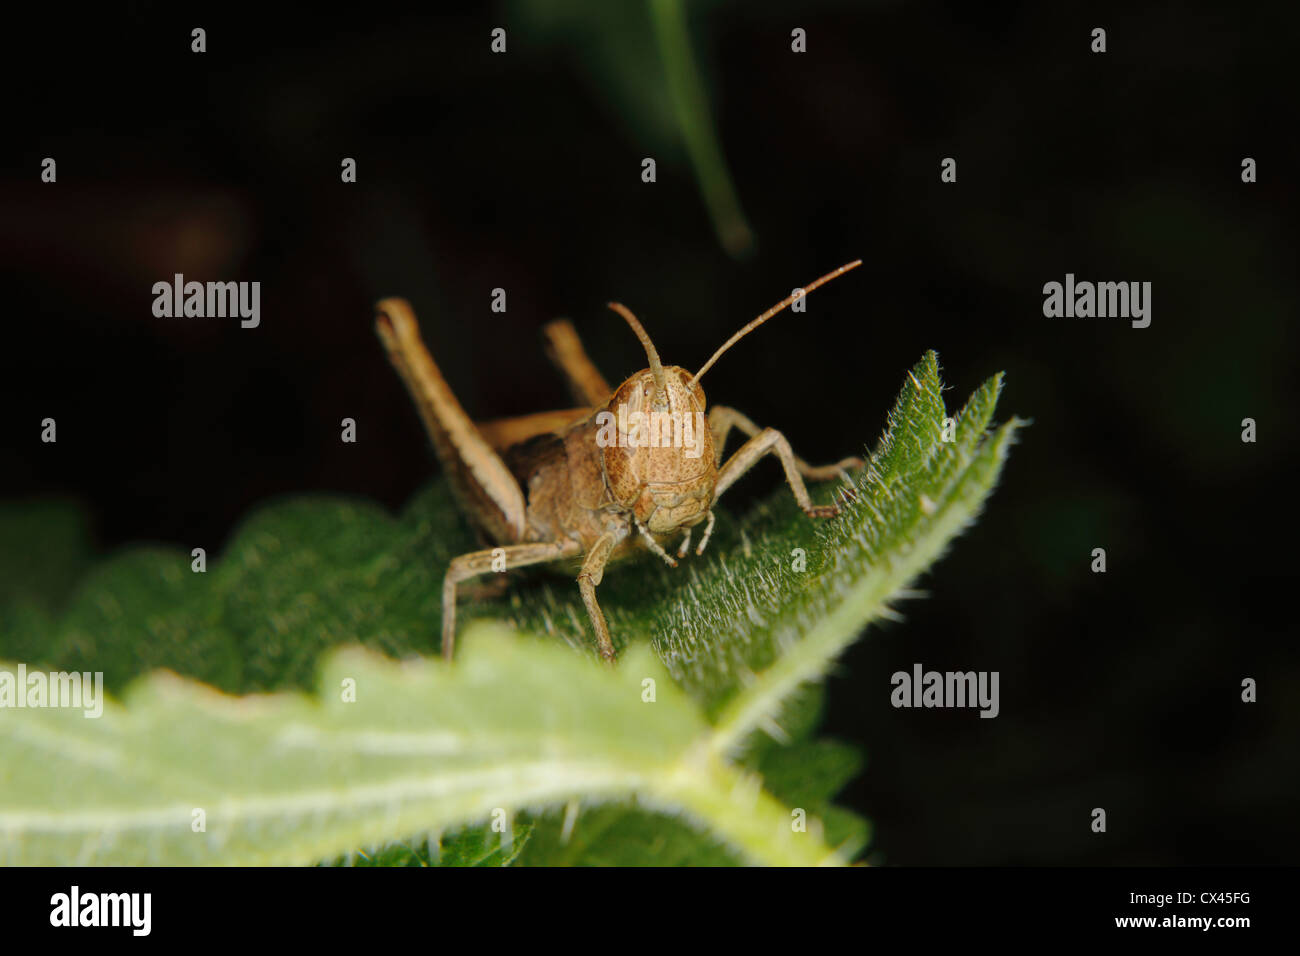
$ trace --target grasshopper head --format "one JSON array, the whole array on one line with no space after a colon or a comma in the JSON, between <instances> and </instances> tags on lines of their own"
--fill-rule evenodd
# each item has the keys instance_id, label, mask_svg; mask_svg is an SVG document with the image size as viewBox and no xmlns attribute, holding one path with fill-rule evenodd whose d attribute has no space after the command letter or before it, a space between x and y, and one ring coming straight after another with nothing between
<instances>
[{"instance_id":1,"label":"grasshopper head","mask_svg":"<svg viewBox=\"0 0 1300 956\"><path fill-rule=\"evenodd\" d=\"M617 389L605 409L597 414L597 442L602 448L606 480L617 504L632 511L642 526L656 535L694 526L706 518L713 503L718 474L712 435L705 415L706 401L698 381L734 344L806 294L861 264L857 259L813 281L752 320L727 340L694 375L679 366L664 368L647 333L632 313L619 303L608 304L626 320L645 348L650 367L630 377Z\"/></svg>"},{"instance_id":2,"label":"grasshopper head","mask_svg":"<svg viewBox=\"0 0 1300 956\"><path fill-rule=\"evenodd\" d=\"M640 324L622 305L611 304L630 324L646 348L650 367L631 376L617 389L598 418L597 442L602 448L605 476L616 503L632 510L637 520L654 535L694 526L706 517L712 504L717 471L712 436L706 416L706 397L689 370L676 366L662 367L655 349Z\"/></svg>"}]
</instances>

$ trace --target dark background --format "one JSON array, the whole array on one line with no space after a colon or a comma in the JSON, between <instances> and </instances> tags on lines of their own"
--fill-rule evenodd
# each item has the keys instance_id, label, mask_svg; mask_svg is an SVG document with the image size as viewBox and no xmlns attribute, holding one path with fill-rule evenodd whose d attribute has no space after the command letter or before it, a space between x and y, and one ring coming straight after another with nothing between
<instances>
[{"instance_id":1,"label":"dark background","mask_svg":"<svg viewBox=\"0 0 1300 956\"><path fill-rule=\"evenodd\" d=\"M641 317L667 362L696 367L736 328L799 285L854 257L867 262L747 340L708 374L708 395L784 431L809 461L838 459L877 437L905 372L928 348L938 349L954 406L992 372L1007 371L1000 415L1032 418L983 519L922 584L931 594L854 645L829 689L828 731L864 746L869 766L842 798L876 823L872 860L901 864L1294 862L1300 683L1294 652L1291 450L1296 416L1296 6L716 2L691 5L691 35L734 186L756 241L750 255L730 255L716 236L666 98L648 17L640 4L556 2L406 14L359 3L333 13L135 3L119 12L12 21L5 37L5 169L0 185L0 263L4 292L0 498L71 494L87 504L103 551L146 540L217 548L243 513L273 495L325 489L400 506L436 469L418 421L371 331L371 303L384 294L411 298L436 356L471 415L488 418L568 404L540 349L539 326L560 314L573 318L597 363L616 381L645 364L632 336L602 304L618 297ZM928 668L1000 670L1002 715L891 709L888 676L919 661ZM151 286L179 271L188 278L261 281L262 327L242 330L236 319L155 319ZM1153 323L1042 317L1042 283L1078 278L1153 282ZM731 513L779 486L773 467L738 486ZM58 419L58 445L38 442L43 417ZM207 28L208 53L189 53L191 27ZM489 31L508 29L508 54L490 54ZM337 440L342 417L358 420L358 444ZM57 158L58 184L39 183L42 157ZM1240 680L1258 680L1260 703L1240 703ZM1108 29L1108 53L1089 52L1092 27ZM357 159L359 183L339 182L342 157ZM1092 548L1107 548L1108 573L1089 573ZM1107 808L1109 833L1089 832L1094 806ZM640 182L642 157L657 157L658 183ZM507 288L508 313L490 312L490 289ZM958 159L958 183L939 182L944 156ZM789 51L794 26L808 30L808 54ZM1259 182L1241 183L1242 157L1257 159ZM1259 422L1256 445L1239 440L1246 416Z\"/></svg>"}]
</instances>

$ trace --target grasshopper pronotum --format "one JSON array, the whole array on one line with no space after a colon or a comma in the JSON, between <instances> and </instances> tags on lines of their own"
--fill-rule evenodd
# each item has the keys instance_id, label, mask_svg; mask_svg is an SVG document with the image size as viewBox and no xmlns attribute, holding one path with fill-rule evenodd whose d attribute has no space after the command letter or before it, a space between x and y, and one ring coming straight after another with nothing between
<instances>
[{"instance_id":1,"label":"grasshopper pronotum","mask_svg":"<svg viewBox=\"0 0 1300 956\"><path fill-rule=\"evenodd\" d=\"M695 526L706 523L696 554L702 554L714 527L713 505L722 494L764 455L776 454L799 506L812 518L834 517L838 505L813 505L802 479L830 480L863 463L851 457L832 465L814 467L795 456L786 438L773 428L761 428L733 408L715 405L702 428L706 400L698 381L733 344L803 295L861 264L860 259L824 275L746 324L693 375L685 368L662 365L653 343L635 316L618 302L608 305L627 321L644 348L649 364L613 391L585 353L572 325L562 319L545 327L549 353L583 406L475 424L465 413L420 337L416 318L405 299L383 299L376 308L378 334L415 402L456 496L480 532L498 546L453 558L443 582L442 651L449 660L454 650L457 584L490 571L566 560L580 565L577 581L603 657L612 662L615 650L595 593L608 563L639 549L649 549L674 568L678 562L662 546L671 535L686 532L676 556L685 557ZM737 428L749 438L724 465L720 459L731 428Z\"/></svg>"}]
</instances>

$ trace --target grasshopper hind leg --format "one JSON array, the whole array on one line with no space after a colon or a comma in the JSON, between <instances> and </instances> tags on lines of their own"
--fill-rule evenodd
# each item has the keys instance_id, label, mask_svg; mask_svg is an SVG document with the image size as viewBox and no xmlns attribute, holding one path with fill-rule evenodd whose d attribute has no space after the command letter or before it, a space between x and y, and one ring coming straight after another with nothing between
<instances>
[{"instance_id":1,"label":"grasshopper hind leg","mask_svg":"<svg viewBox=\"0 0 1300 956\"><path fill-rule=\"evenodd\" d=\"M546 353L564 376L575 401L588 406L601 406L607 403L612 393L611 387L587 355L573 326L568 320L560 319L547 324L543 330L546 341Z\"/></svg>"}]
</instances>

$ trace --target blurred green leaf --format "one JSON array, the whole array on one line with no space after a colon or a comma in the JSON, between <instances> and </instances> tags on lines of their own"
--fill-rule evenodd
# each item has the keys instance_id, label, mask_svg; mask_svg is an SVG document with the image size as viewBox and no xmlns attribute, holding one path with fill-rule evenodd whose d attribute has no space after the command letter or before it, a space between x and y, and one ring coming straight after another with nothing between
<instances>
[{"instance_id":1,"label":"blurred green leaf","mask_svg":"<svg viewBox=\"0 0 1300 956\"><path fill-rule=\"evenodd\" d=\"M596 0L517 0L509 6L511 22L535 43L551 43L566 49L584 68L596 89L607 98L618 119L660 165L680 158L690 162L702 198L720 244L731 256L744 257L755 251L755 235L744 215L725 157L703 77L691 39L686 6L681 0L650 0L646 3L603 3Z\"/></svg>"}]
</instances>

